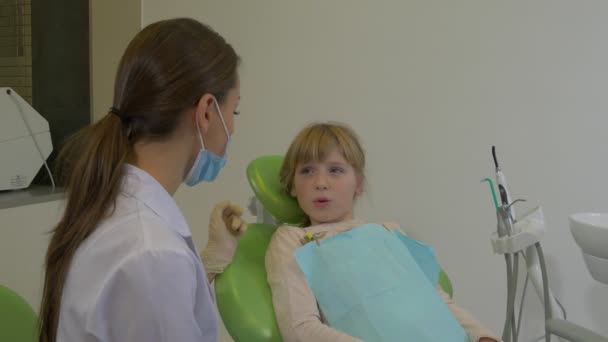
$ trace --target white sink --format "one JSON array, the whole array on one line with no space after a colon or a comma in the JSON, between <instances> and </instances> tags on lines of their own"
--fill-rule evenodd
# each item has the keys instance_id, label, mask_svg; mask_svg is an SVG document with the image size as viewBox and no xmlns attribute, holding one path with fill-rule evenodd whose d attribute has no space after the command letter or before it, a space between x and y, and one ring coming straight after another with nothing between
<instances>
[{"instance_id":1,"label":"white sink","mask_svg":"<svg viewBox=\"0 0 608 342\"><path fill-rule=\"evenodd\" d=\"M576 213L569 217L570 228L573 236L582 251L585 262L589 271L594 279L608 285L608 213Z\"/></svg>"}]
</instances>

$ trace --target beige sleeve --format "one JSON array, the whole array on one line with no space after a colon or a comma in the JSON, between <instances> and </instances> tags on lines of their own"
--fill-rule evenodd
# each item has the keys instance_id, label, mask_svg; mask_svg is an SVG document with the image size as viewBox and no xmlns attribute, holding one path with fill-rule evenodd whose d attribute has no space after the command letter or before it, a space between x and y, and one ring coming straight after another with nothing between
<instances>
[{"instance_id":1,"label":"beige sleeve","mask_svg":"<svg viewBox=\"0 0 608 342\"><path fill-rule=\"evenodd\" d=\"M274 234L269 245L265 260L268 282L272 291L272 296L277 322L284 342L363 342L326 325L322 321L315 297L297 263L294 256L294 251L301 246L297 232L289 227L280 227Z\"/></svg>"},{"instance_id":2,"label":"beige sleeve","mask_svg":"<svg viewBox=\"0 0 608 342\"><path fill-rule=\"evenodd\" d=\"M478 341L482 338L490 338L500 342L500 338L496 337L493 333L486 328L482 326L482 324L471 316L467 311L457 305L453 299L439 287L437 289L440 295L444 301L448 306L450 310L468 335L472 341Z\"/></svg>"}]
</instances>

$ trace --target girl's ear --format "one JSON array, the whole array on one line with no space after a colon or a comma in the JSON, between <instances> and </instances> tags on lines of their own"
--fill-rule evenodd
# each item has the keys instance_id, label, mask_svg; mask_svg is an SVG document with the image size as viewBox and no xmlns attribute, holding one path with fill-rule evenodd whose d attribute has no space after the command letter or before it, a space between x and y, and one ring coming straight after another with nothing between
<instances>
[{"instance_id":1,"label":"girl's ear","mask_svg":"<svg viewBox=\"0 0 608 342\"><path fill-rule=\"evenodd\" d=\"M355 190L355 196L359 196L363 194L364 190L364 177L359 175L357 177L357 186Z\"/></svg>"}]
</instances>

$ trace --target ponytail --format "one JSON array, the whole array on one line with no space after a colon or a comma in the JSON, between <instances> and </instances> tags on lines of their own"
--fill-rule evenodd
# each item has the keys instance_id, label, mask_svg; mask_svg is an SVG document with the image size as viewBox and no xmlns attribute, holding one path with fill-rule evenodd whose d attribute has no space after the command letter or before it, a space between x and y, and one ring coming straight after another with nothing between
<instances>
[{"instance_id":1,"label":"ponytail","mask_svg":"<svg viewBox=\"0 0 608 342\"><path fill-rule=\"evenodd\" d=\"M94 124L81 130L68 139L58 156L58 174L64 177L67 199L63 216L52 232L52 236L46 255L44 286L40 316L40 342L55 342L63 289L74 254L83 241L92 234L102 219L114 210L114 202L119 192L124 170L124 165L131 151L129 140L119 117L110 113Z\"/></svg>"}]
</instances>

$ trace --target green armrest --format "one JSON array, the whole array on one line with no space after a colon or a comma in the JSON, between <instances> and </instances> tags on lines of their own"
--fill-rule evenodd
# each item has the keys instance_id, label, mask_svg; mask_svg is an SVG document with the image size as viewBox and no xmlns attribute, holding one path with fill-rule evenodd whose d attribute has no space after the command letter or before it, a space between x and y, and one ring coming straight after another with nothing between
<instances>
[{"instance_id":1,"label":"green armrest","mask_svg":"<svg viewBox=\"0 0 608 342\"><path fill-rule=\"evenodd\" d=\"M439 276L438 283L443 290L445 292L451 297L453 297L453 289L452 284L448 276L443 269L440 273Z\"/></svg>"},{"instance_id":2,"label":"green armrest","mask_svg":"<svg viewBox=\"0 0 608 342\"><path fill-rule=\"evenodd\" d=\"M37 315L26 301L16 293L7 287L0 285L0 341L23 342L34 342L38 341L38 320Z\"/></svg>"}]
</instances>

